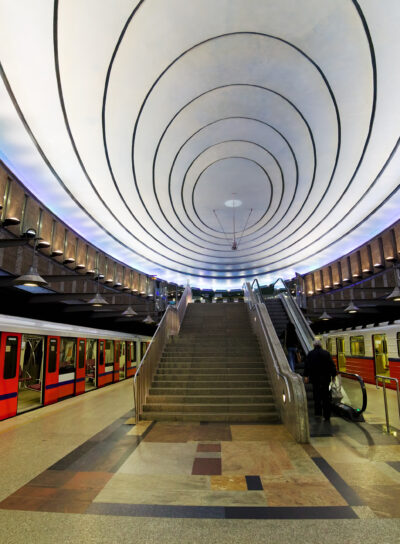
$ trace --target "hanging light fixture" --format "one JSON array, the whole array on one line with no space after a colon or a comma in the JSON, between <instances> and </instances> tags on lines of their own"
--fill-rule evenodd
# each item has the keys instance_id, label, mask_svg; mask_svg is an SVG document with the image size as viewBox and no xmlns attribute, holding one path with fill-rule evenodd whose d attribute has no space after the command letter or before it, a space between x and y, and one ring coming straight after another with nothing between
<instances>
[{"instance_id":1,"label":"hanging light fixture","mask_svg":"<svg viewBox=\"0 0 400 544\"><path fill-rule=\"evenodd\" d=\"M34 238L33 257L32 264L27 273L16 278L13 282L14 285L18 285L30 287L41 287L45 286L49 283L43 279L39 274L37 268L37 259L36 250L38 238Z\"/></svg>"},{"instance_id":2,"label":"hanging light fixture","mask_svg":"<svg viewBox=\"0 0 400 544\"><path fill-rule=\"evenodd\" d=\"M99 292L99 282L100 276L98 273L98 269L96 269L97 278L97 292L95 296L87 302L89 304L96 307L100 307L104 305L107 305L108 303L105 299Z\"/></svg>"},{"instance_id":3,"label":"hanging light fixture","mask_svg":"<svg viewBox=\"0 0 400 544\"><path fill-rule=\"evenodd\" d=\"M132 291L130 294L130 303L128 307L122 312L122 316L127 317L133 317L137 315L137 313L132 307Z\"/></svg>"},{"instance_id":4,"label":"hanging light fixture","mask_svg":"<svg viewBox=\"0 0 400 544\"><path fill-rule=\"evenodd\" d=\"M130 304L126 310L122 312L122 316L127 317L133 317L137 315L137 314Z\"/></svg>"},{"instance_id":5,"label":"hanging light fixture","mask_svg":"<svg viewBox=\"0 0 400 544\"><path fill-rule=\"evenodd\" d=\"M150 324L154 323L154 321L150 315L147 315L145 319L143 319L143 323Z\"/></svg>"},{"instance_id":6,"label":"hanging light fixture","mask_svg":"<svg viewBox=\"0 0 400 544\"><path fill-rule=\"evenodd\" d=\"M386 298L386 300L390 300L396 302L400 302L400 289L399 282L400 284L399 273L400 269L398 265L394 267L395 281L395 286L393 290Z\"/></svg>"},{"instance_id":7,"label":"hanging light fixture","mask_svg":"<svg viewBox=\"0 0 400 544\"><path fill-rule=\"evenodd\" d=\"M357 313L360 309L360 308L356 306L353 302L354 301L350 301L349 305L344 309L344 312L349 313Z\"/></svg>"},{"instance_id":8,"label":"hanging light fixture","mask_svg":"<svg viewBox=\"0 0 400 544\"><path fill-rule=\"evenodd\" d=\"M232 199L225 202L226 207L232 207L233 236L233 240L231 244L231 242L227 235L219 218L215 209L213 211L214 215L215 215L221 229L233 251L237 250L240 242L243 236L243 234L246 228L251 214L253 210L251 208L243 229L238 241L236 235L236 219L235 208L243 203L239 200L234 199L238 193L232 193Z\"/></svg>"},{"instance_id":9,"label":"hanging light fixture","mask_svg":"<svg viewBox=\"0 0 400 544\"><path fill-rule=\"evenodd\" d=\"M333 318L329 315L326 311L325 309L321 315L318 319L320 320L324 320L325 321Z\"/></svg>"}]
</instances>

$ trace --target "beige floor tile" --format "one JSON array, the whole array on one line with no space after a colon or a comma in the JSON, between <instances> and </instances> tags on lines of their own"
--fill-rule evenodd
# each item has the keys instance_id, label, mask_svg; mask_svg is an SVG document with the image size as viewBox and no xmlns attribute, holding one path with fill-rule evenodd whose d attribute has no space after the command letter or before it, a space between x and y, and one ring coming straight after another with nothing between
<instances>
[{"instance_id":1,"label":"beige floor tile","mask_svg":"<svg viewBox=\"0 0 400 544\"><path fill-rule=\"evenodd\" d=\"M231 425L232 440L243 441L265 441L276 440L293 442L293 439L283 425Z\"/></svg>"},{"instance_id":2,"label":"beige floor tile","mask_svg":"<svg viewBox=\"0 0 400 544\"><path fill-rule=\"evenodd\" d=\"M267 500L269 506L345 506L348 504L330 483L308 483L304 482L300 485L292 483L281 483L271 482L264 486L264 490Z\"/></svg>"},{"instance_id":3,"label":"beige floor tile","mask_svg":"<svg viewBox=\"0 0 400 544\"><path fill-rule=\"evenodd\" d=\"M234 441L230 442L221 442L222 456L222 475L246 475L281 474L289 467L294 468L288 461L288 457L284 450L277 447L271 448L266 442L245 442Z\"/></svg>"},{"instance_id":4,"label":"beige floor tile","mask_svg":"<svg viewBox=\"0 0 400 544\"><path fill-rule=\"evenodd\" d=\"M202 506L266 506L267 504L265 495L263 491L242 491L220 490L174 490L166 491L155 488L151 490L144 491L139 489L121 487L118 489L104 489L96 498L96 502L118 503L131 504L140 504Z\"/></svg>"},{"instance_id":5,"label":"beige floor tile","mask_svg":"<svg viewBox=\"0 0 400 544\"><path fill-rule=\"evenodd\" d=\"M352 509L357 515L360 519L370 519L377 518L376 514L372 511L370 507L366 506L353 506Z\"/></svg>"},{"instance_id":6,"label":"beige floor tile","mask_svg":"<svg viewBox=\"0 0 400 544\"><path fill-rule=\"evenodd\" d=\"M389 518L391 517L400 518L400 486L370 485L354 485L353 488L358 495L373 511L378 517Z\"/></svg>"},{"instance_id":7,"label":"beige floor tile","mask_svg":"<svg viewBox=\"0 0 400 544\"><path fill-rule=\"evenodd\" d=\"M176 474L170 475L144 475L138 474L116 473L109 482L105 485L103 490L117 492L121 489L126 490L136 490L139 492L147 492L156 489L161 492L168 491L187 491L210 490L210 476L196 475L180 475Z\"/></svg>"},{"instance_id":8,"label":"beige floor tile","mask_svg":"<svg viewBox=\"0 0 400 544\"><path fill-rule=\"evenodd\" d=\"M358 484L361 482L367 482L369 486L375 484L400 486L400 473L391 467L382 462L376 462L362 463L358 465L354 463L344 463L332 463L332 466L338 473L349 485Z\"/></svg>"},{"instance_id":9,"label":"beige floor tile","mask_svg":"<svg viewBox=\"0 0 400 544\"><path fill-rule=\"evenodd\" d=\"M143 441L119 469L117 473L144 474L184 474L191 475L197 445L196 443L166 443L150 443Z\"/></svg>"},{"instance_id":10,"label":"beige floor tile","mask_svg":"<svg viewBox=\"0 0 400 544\"><path fill-rule=\"evenodd\" d=\"M141 421L131 429L127 434L127 435L140 436L145 432L152 423L152 421Z\"/></svg>"},{"instance_id":11,"label":"beige floor tile","mask_svg":"<svg viewBox=\"0 0 400 544\"><path fill-rule=\"evenodd\" d=\"M211 476L210 479L211 490L219 490L242 491L247 491L247 485L245 476Z\"/></svg>"},{"instance_id":12,"label":"beige floor tile","mask_svg":"<svg viewBox=\"0 0 400 544\"><path fill-rule=\"evenodd\" d=\"M400 444L398 445L390 445L380 446L378 445L369 447L367 455L369 460L378 461L400 461Z\"/></svg>"}]
</instances>

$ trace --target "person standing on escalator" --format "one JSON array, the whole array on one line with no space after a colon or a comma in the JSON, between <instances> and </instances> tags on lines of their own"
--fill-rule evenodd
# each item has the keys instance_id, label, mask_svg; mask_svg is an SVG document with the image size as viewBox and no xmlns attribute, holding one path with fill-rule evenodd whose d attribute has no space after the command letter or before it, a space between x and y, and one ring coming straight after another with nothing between
<instances>
[{"instance_id":1,"label":"person standing on escalator","mask_svg":"<svg viewBox=\"0 0 400 544\"><path fill-rule=\"evenodd\" d=\"M289 320L285 333L285 343L287 351L287 355L288 361L292 371L295 372L295 366L297 357L298 345L298 340L296 330L292 322Z\"/></svg>"},{"instance_id":2,"label":"person standing on escalator","mask_svg":"<svg viewBox=\"0 0 400 544\"><path fill-rule=\"evenodd\" d=\"M337 373L335 365L329 352L323 349L320 340L314 341L314 349L307 354L305 362L304 375L304 383L311 383L313 387L314 409L316 416L323 416L326 421L330 421L331 409L331 401L329 387L331 380L335 377Z\"/></svg>"}]
</instances>

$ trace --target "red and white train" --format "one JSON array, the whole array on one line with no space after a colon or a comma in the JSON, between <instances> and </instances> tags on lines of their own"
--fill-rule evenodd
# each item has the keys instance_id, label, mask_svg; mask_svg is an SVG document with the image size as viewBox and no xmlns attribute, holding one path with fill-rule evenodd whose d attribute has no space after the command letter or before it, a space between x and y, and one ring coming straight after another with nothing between
<instances>
[{"instance_id":1,"label":"red and white train","mask_svg":"<svg viewBox=\"0 0 400 544\"><path fill-rule=\"evenodd\" d=\"M382 323L378 326L370 325L351 329L331 331L317 336L331 354L339 371L359 374L365 382L375 384L375 376L379 375L400 379L400 319L392 324ZM392 381L389 387L396 387Z\"/></svg>"},{"instance_id":2,"label":"red and white train","mask_svg":"<svg viewBox=\"0 0 400 544\"><path fill-rule=\"evenodd\" d=\"M0 421L31 409L50 404L134 376L136 369L150 342L151 337L118 332L36 320L11 316L0 315Z\"/></svg>"}]
</instances>

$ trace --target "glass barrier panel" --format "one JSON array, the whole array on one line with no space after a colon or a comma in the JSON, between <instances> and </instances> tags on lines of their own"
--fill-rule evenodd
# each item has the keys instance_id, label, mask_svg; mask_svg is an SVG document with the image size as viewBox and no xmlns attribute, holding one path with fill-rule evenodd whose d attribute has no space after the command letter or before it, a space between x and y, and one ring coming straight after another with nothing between
<instances>
[{"instance_id":1,"label":"glass barrier panel","mask_svg":"<svg viewBox=\"0 0 400 544\"><path fill-rule=\"evenodd\" d=\"M343 396L341 403L350 406L357 411L361 411L363 406L363 391L362 387L360 383L356 377L341 375L341 389Z\"/></svg>"}]
</instances>

